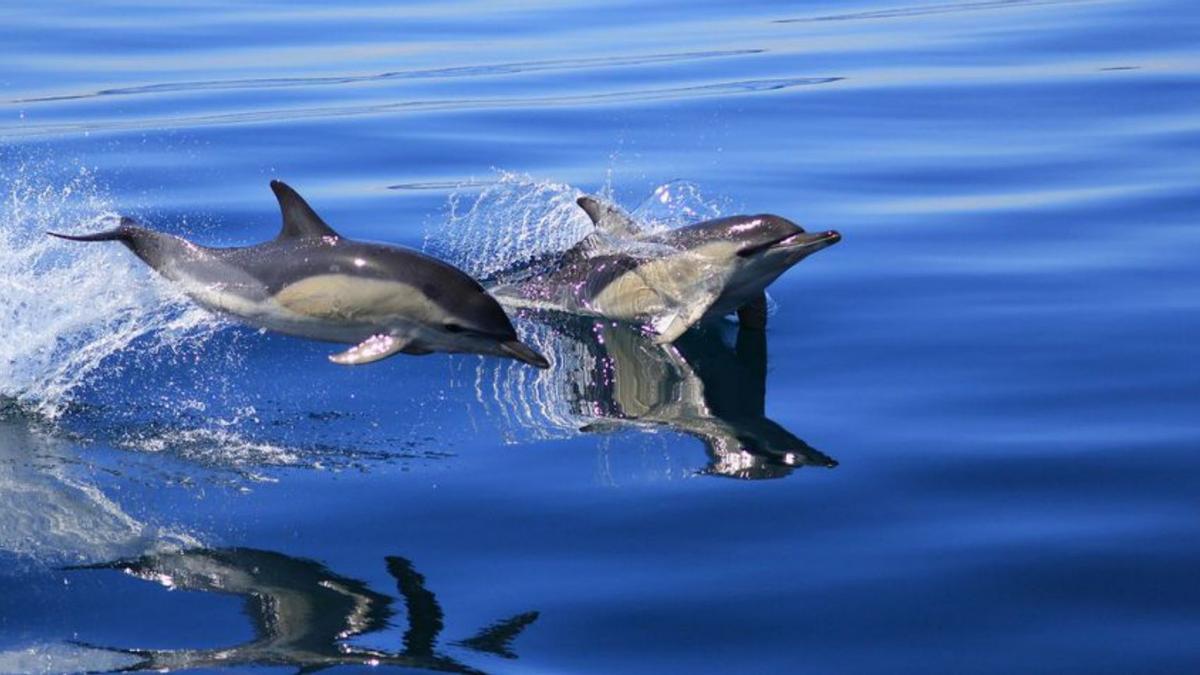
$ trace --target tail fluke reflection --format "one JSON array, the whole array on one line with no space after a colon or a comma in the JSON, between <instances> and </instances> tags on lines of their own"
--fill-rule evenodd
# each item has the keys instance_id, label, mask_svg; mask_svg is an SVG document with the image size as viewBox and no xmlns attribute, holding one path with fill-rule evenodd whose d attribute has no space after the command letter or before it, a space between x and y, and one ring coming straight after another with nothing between
<instances>
[{"instance_id":1,"label":"tail fluke reflection","mask_svg":"<svg viewBox=\"0 0 1200 675\"><path fill-rule=\"evenodd\" d=\"M480 652L493 654L510 659L518 658L511 650L511 644L522 631L539 617L539 612L526 612L498 622L484 629L473 637L454 643Z\"/></svg>"},{"instance_id":2,"label":"tail fluke reflection","mask_svg":"<svg viewBox=\"0 0 1200 675\"><path fill-rule=\"evenodd\" d=\"M222 669L240 666L287 666L306 672L345 665L389 665L457 673L481 673L437 648L444 615L435 595L425 587L425 579L406 558L387 557L388 570L396 580L409 618L401 652L371 649L347 643L348 639L386 629L395 613L394 598L371 590L361 581L339 575L315 561L254 549L192 549L73 569L114 569L173 588L245 597L245 613L253 624L255 639L235 646L209 649L156 650L111 648L79 642L87 647L128 654L140 660L121 671L170 671L188 669ZM538 616L534 611L483 629L478 635L453 645L515 659L509 648L513 640Z\"/></svg>"}]
</instances>

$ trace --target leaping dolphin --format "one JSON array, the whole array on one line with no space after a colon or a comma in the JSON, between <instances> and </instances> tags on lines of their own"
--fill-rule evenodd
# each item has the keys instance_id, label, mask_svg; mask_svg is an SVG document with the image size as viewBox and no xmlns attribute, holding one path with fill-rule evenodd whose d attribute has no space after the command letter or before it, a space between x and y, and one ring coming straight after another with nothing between
<instances>
[{"instance_id":1,"label":"leaping dolphin","mask_svg":"<svg viewBox=\"0 0 1200 675\"><path fill-rule=\"evenodd\" d=\"M253 246L233 248L208 248L169 234L149 230L130 218L122 218L117 229L88 235L48 234L73 241L120 241L163 277L177 283L194 301L211 310L231 315L251 325L288 334L325 341L354 344L352 348L329 357L335 364L352 365L374 362L397 353L424 354L435 352L477 353L512 358L544 369L550 365L542 355L520 342L506 312L473 278L447 263L406 248L346 239L324 222L296 191L277 179L270 184L282 209L283 225L276 239Z\"/></svg>"},{"instance_id":2,"label":"leaping dolphin","mask_svg":"<svg viewBox=\"0 0 1200 675\"><path fill-rule=\"evenodd\" d=\"M642 324L656 334L659 343L673 342L696 323L737 312L744 327L763 328L767 322L764 289L785 271L809 255L838 242L842 237L834 230L811 234L785 218L768 214L725 217L660 232L646 232L620 208L585 195L577 200L597 228L538 275L513 283L502 283L491 290L502 302L513 306L557 310Z\"/></svg>"}]
</instances>

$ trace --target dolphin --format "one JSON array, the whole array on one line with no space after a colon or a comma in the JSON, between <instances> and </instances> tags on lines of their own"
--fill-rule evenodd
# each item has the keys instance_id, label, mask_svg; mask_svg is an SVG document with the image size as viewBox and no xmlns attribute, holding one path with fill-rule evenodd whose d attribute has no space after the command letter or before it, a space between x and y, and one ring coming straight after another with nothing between
<instances>
[{"instance_id":1,"label":"dolphin","mask_svg":"<svg viewBox=\"0 0 1200 675\"><path fill-rule=\"evenodd\" d=\"M406 668L459 673L481 672L445 653L438 643L445 616L435 594L425 587L425 580L408 559L397 556L386 557L386 565L404 602L409 627L402 638L403 649L396 651L358 645L349 640L387 630L395 613L393 598L369 588L363 581L337 574L318 562L270 551L249 548L199 549L165 552L107 563L65 568L69 570L118 570L137 578L158 583L168 587L244 598L244 615L253 623L253 637L235 645L213 648L159 649L119 648L76 641L79 646L130 656L136 660L121 671L221 670L251 666L291 667L305 673L340 666L388 665ZM529 611L486 626L473 636L451 644L476 652L513 659L518 657L511 650L512 641L539 617L538 611Z\"/></svg>"},{"instance_id":2,"label":"dolphin","mask_svg":"<svg viewBox=\"0 0 1200 675\"><path fill-rule=\"evenodd\" d=\"M520 342L509 318L499 304L470 276L449 264L407 248L345 239L324 222L298 193L280 180L269 183L279 202L284 222L276 239L249 247L209 248L172 235L147 229L131 218L122 218L117 229L86 235L48 234L73 241L119 241L162 276L178 284L194 301L212 311L229 314L253 326L292 335L356 346L329 357L335 364L352 365L369 363L400 353L421 355L436 352L478 353L516 359L539 368L550 366L544 357Z\"/></svg>"},{"instance_id":3,"label":"dolphin","mask_svg":"<svg viewBox=\"0 0 1200 675\"><path fill-rule=\"evenodd\" d=\"M502 274L491 292L509 306L556 310L638 323L648 328L660 343L672 343L695 324L737 312L743 326L761 329L766 325L767 307L764 289L788 269L806 257L840 241L842 235L832 230L811 234L787 219L771 214L741 215L709 220L666 231L646 231L618 207L585 194L576 201L595 225L595 230L547 266L543 259L537 273L514 282L505 281Z\"/></svg>"}]
</instances>

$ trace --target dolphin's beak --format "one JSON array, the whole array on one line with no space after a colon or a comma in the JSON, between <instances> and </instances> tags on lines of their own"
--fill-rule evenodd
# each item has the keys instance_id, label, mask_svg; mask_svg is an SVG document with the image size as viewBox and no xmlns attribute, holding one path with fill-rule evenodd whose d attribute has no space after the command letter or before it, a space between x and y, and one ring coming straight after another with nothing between
<instances>
[{"instance_id":1,"label":"dolphin's beak","mask_svg":"<svg viewBox=\"0 0 1200 675\"><path fill-rule=\"evenodd\" d=\"M510 340L500 344L499 347L503 353L515 359L531 365L540 369L544 369L549 368L550 364L546 358L534 350L517 340Z\"/></svg>"},{"instance_id":2,"label":"dolphin's beak","mask_svg":"<svg viewBox=\"0 0 1200 675\"><path fill-rule=\"evenodd\" d=\"M806 253L811 253L837 243L841 240L841 234L833 229L825 232L813 233L801 232L786 238L772 246L772 250L804 251Z\"/></svg>"},{"instance_id":3,"label":"dolphin's beak","mask_svg":"<svg viewBox=\"0 0 1200 675\"><path fill-rule=\"evenodd\" d=\"M836 243L841 240L841 235L835 231L832 230L818 233L798 232L739 251L738 257L749 258L761 253L772 253L782 251L790 253L802 253L806 255Z\"/></svg>"}]
</instances>

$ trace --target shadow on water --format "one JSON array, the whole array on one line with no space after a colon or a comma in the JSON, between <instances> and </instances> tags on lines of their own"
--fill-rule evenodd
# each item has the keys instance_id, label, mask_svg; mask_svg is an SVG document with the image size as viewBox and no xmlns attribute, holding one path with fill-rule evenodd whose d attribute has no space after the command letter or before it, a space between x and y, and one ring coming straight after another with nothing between
<instances>
[{"instance_id":1,"label":"shadow on water","mask_svg":"<svg viewBox=\"0 0 1200 675\"><path fill-rule=\"evenodd\" d=\"M351 665L388 665L461 673L482 672L447 655L439 643L445 616L435 594L425 587L425 579L405 557L387 557L386 568L395 581L407 613L408 627L399 651L378 650L347 644L348 639L385 630L395 613L393 597L369 589L362 581L338 575L316 561L246 547L225 549L198 549L150 555L98 565L70 568L76 570L112 569L172 588L244 597L246 615L254 625L254 639L234 646L206 649L153 650L120 648L79 643L83 647L128 655L139 660L118 670L123 671L233 668L239 666L288 666L307 672L328 667ZM471 651L513 659L512 643L538 616L538 612L525 612L485 627L474 636L451 644Z\"/></svg>"},{"instance_id":2,"label":"shadow on water","mask_svg":"<svg viewBox=\"0 0 1200 675\"><path fill-rule=\"evenodd\" d=\"M690 331L672 345L657 345L650 336L630 326L555 315L549 328L537 338L540 347L555 354L555 367L531 383L512 383L512 369L495 371L502 380L507 372L511 380L495 386L495 402L507 408L505 416L524 424L599 433L630 429L665 428L695 437L702 442L709 459L701 474L746 479L780 478L803 466L835 467L838 463L766 416L767 337L763 331L736 328L730 345L727 325ZM521 413L531 400L546 413L537 417Z\"/></svg>"}]
</instances>

